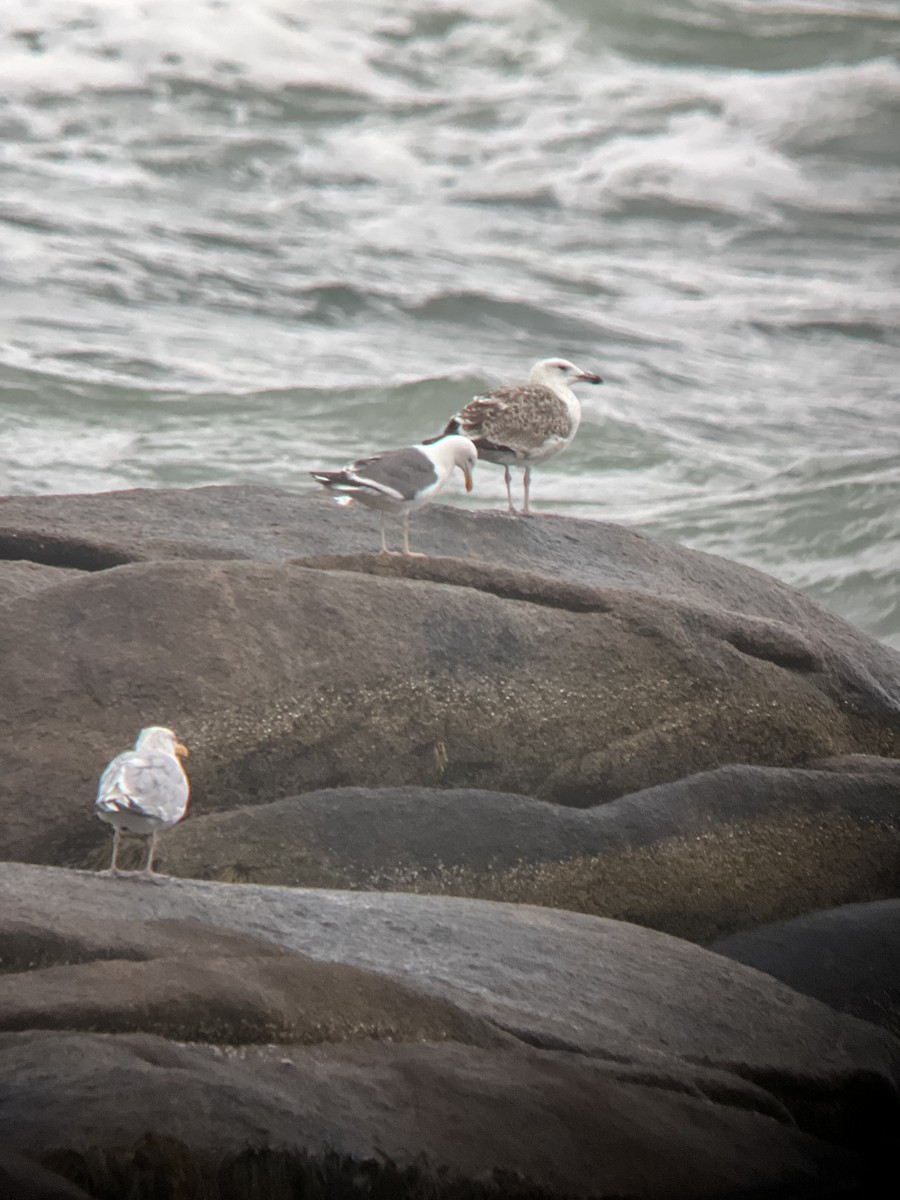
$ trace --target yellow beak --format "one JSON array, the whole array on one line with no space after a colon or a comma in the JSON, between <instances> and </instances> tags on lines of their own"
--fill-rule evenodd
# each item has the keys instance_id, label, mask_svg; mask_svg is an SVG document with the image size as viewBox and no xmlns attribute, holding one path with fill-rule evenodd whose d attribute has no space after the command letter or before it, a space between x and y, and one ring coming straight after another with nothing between
<instances>
[{"instance_id":1,"label":"yellow beak","mask_svg":"<svg viewBox=\"0 0 900 1200\"><path fill-rule=\"evenodd\" d=\"M175 755L179 757L186 757L190 754L188 750L182 743L176 743L174 750Z\"/></svg>"},{"instance_id":2,"label":"yellow beak","mask_svg":"<svg viewBox=\"0 0 900 1200\"><path fill-rule=\"evenodd\" d=\"M465 487L467 492L471 492L473 488L473 480L472 471L470 467L467 465L462 468L465 480Z\"/></svg>"}]
</instances>

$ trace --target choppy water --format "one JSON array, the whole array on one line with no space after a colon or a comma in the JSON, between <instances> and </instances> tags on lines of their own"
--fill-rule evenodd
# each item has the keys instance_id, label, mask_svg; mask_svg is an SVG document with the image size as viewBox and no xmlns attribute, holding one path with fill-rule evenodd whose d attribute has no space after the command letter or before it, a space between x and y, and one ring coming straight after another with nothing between
<instances>
[{"instance_id":1,"label":"choppy water","mask_svg":"<svg viewBox=\"0 0 900 1200\"><path fill-rule=\"evenodd\" d=\"M294 0L5 0L0 16L0 420L0 492L76 491L246 481L306 488L308 469L430 434L479 386L519 380L535 358L560 353L605 375L606 387L585 391L585 421L572 449L535 474L536 507L615 520L757 565L804 589L874 634L900 647L900 432L897 274L900 266L900 6L892 0L445 0ZM502 471L480 467L475 504L501 503Z\"/></svg>"}]
</instances>

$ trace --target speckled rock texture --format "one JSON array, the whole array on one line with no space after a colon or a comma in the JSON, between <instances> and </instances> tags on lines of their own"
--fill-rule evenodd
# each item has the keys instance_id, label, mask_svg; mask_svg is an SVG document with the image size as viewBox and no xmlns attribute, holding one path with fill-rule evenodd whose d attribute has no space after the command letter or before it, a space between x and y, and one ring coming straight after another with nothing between
<instances>
[{"instance_id":1,"label":"speckled rock texture","mask_svg":"<svg viewBox=\"0 0 900 1200\"><path fill-rule=\"evenodd\" d=\"M508 793L437 788L330 789L227 812L197 816L174 829L164 842L160 860L164 869L177 876L286 885L388 890L466 896L543 905L624 919L698 941L837 904L893 897L900 889L900 760L863 758L813 770L730 766L639 792L589 809L575 809ZM107 846L96 854L96 866L105 866ZM134 848L130 862L140 866L141 847Z\"/></svg>"},{"instance_id":2,"label":"speckled rock texture","mask_svg":"<svg viewBox=\"0 0 900 1200\"><path fill-rule=\"evenodd\" d=\"M93 566L4 605L0 647L7 685L0 697L0 718L14 730L0 783L9 857L77 865L106 836L84 805L104 764L148 722L173 726L192 749L193 815L268 801L321 787L421 784L519 792L557 803L586 806L732 762L798 766L827 755L900 753L900 661L791 591L746 569L589 522L483 518L484 554L508 540L519 559L554 542L556 560L574 538L573 562L606 541L605 561L631 551L630 569L617 562L614 585L564 581L512 567L460 559L388 560L375 556L307 557L295 563L207 560L217 553L271 549L262 534L257 491L204 489L197 493L78 498L49 509L64 531L79 513L106 513L104 553L76 551L64 532L6 534L5 548ZM305 500L306 528L342 529L330 507ZM39 498L0 506L9 518L50 521ZM475 547L481 517L448 511L431 516L463 530ZM108 565L115 559L176 551L206 556ZM226 504L241 538L208 506ZM166 542L152 536L167 518L174 522ZM302 502L285 496L282 522ZM196 540L204 520L209 523L208 545ZM263 493L272 517L279 493Z\"/></svg>"},{"instance_id":3,"label":"speckled rock texture","mask_svg":"<svg viewBox=\"0 0 900 1200\"><path fill-rule=\"evenodd\" d=\"M0 1180L26 1197L147 1195L229 1200L364 1193L407 1200L747 1197L871 1199L894 1163L900 1069L893 1005L872 1006L872 975L847 936L829 941L830 988L814 978L815 924L785 935L779 969L787 983L694 944L849 901L888 903L897 893L900 658L795 592L753 570L602 523L434 508L416 517L413 540L429 559L380 558L373 514L267 488L208 489L0 499L0 807L6 863L0 866ZM71 869L106 865L110 834L91 811L101 768L149 723L170 725L191 748L188 820L162 838L159 863L178 877L156 883ZM877 945L871 922L859 944Z\"/></svg>"}]
</instances>

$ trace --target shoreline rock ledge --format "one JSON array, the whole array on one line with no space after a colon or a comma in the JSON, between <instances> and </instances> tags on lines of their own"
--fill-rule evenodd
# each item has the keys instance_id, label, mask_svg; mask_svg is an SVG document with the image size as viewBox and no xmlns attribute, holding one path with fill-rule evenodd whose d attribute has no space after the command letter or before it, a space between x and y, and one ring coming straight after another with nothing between
<instances>
[{"instance_id":1,"label":"shoreline rock ledge","mask_svg":"<svg viewBox=\"0 0 900 1200\"><path fill-rule=\"evenodd\" d=\"M599 522L431 508L415 524L426 560L381 559L373 515L269 488L231 487L0 499L1 855L0 870L0 1184L19 1199L174 1195L240 1200L328 1194L439 1200L584 1198L842 1200L895 1194L900 1082L896 992L850 948L857 931L874 947L895 927L900 835L895 799L900 757L900 658L795 591L748 568ZM91 807L100 769L148 723L170 725L190 747L191 810L159 854L176 875L160 884L93 873L110 844ZM830 956L819 971L814 943Z\"/></svg>"},{"instance_id":2,"label":"shoreline rock ledge","mask_svg":"<svg viewBox=\"0 0 900 1200\"><path fill-rule=\"evenodd\" d=\"M190 746L193 815L239 808L326 787L427 785L504 791L583 808L732 763L799 768L819 759L858 754L900 757L900 658L795 592L753 570L605 524L562 518L519 519L442 507L423 514L421 537L435 557L405 562L357 552L371 536L371 515L268 489L239 487L67 497L10 498L0 502L0 593L6 596L0 646L6 685L0 698L0 718L13 733L0 786L9 858L81 866L105 836L84 805L102 766L150 720L173 726Z\"/></svg>"},{"instance_id":3,"label":"shoreline rock ledge","mask_svg":"<svg viewBox=\"0 0 900 1200\"><path fill-rule=\"evenodd\" d=\"M337 1155L383 1175L400 1172L396 1196L584 1196L687 1197L868 1195L894 1160L900 1042L889 1034L794 992L764 974L691 944L635 925L523 905L385 893L351 893L172 880L164 886L56 868L0 863L0 951L6 970L0 1004L0 1140L8 1152L61 1168L73 1182L95 1181L122 1158L148 1167L147 1133L199 1174L250 1149L271 1165ZM419 1167L426 1173L415 1185L401 1173ZM244 1190L241 1197L294 1194Z\"/></svg>"}]
</instances>

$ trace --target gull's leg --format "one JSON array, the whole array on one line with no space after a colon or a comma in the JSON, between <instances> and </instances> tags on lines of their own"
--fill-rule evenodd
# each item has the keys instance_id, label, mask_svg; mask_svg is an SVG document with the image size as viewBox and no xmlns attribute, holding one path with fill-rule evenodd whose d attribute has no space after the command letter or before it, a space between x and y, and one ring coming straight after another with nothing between
<instances>
[{"instance_id":1,"label":"gull's leg","mask_svg":"<svg viewBox=\"0 0 900 1200\"><path fill-rule=\"evenodd\" d=\"M109 867L100 873L104 875L117 876L123 873L117 868L117 861L120 845L121 834L119 828L114 828L114 837L111 862Z\"/></svg>"},{"instance_id":2,"label":"gull's leg","mask_svg":"<svg viewBox=\"0 0 900 1200\"><path fill-rule=\"evenodd\" d=\"M511 483L511 473L508 465L505 465L504 477L508 498L508 509L509 513L514 514L516 513L512 498Z\"/></svg>"},{"instance_id":3,"label":"gull's leg","mask_svg":"<svg viewBox=\"0 0 900 1200\"><path fill-rule=\"evenodd\" d=\"M531 472L531 468L526 465L524 472L524 504L523 513L526 515L530 515L529 499Z\"/></svg>"},{"instance_id":4,"label":"gull's leg","mask_svg":"<svg viewBox=\"0 0 900 1200\"><path fill-rule=\"evenodd\" d=\"M424 553L411 551L409 540L409 524L410 514L408 511L403 514L403 552L406 557L427 557Z\"/></svg>"},{"instance_id":5,"label":"gull's leg","mask_svg":"<svg viewBox=\"0 0 900 1200\"><path fill-rule=\"evenodd\" d=\"M143 873L145 877L155 879L159 876L153 871L153 863L156 851L158 835L158 830L154 830L151 836L146 864Z\"/></svg>"}]
</instances>

